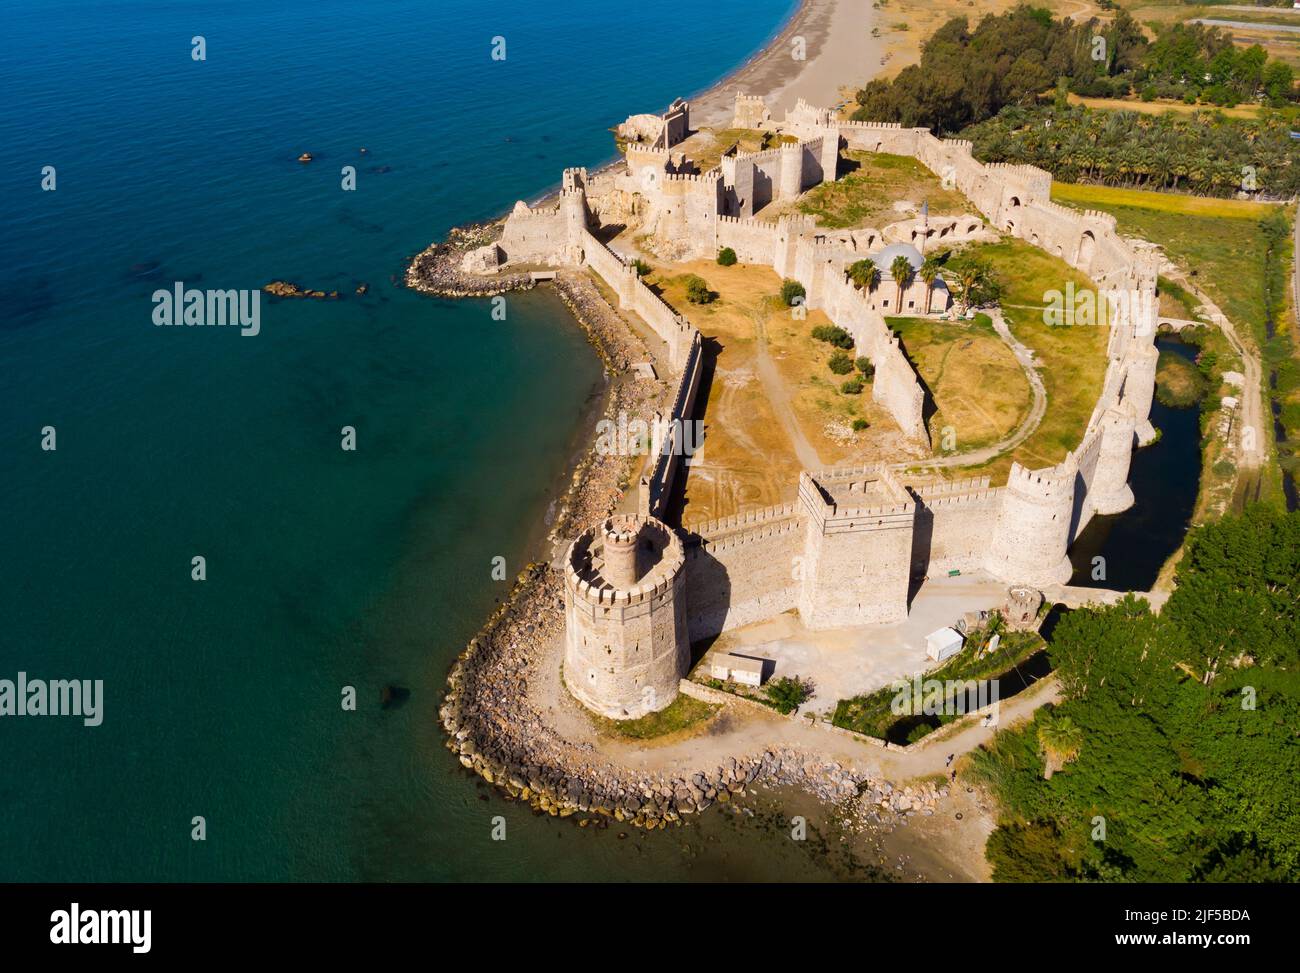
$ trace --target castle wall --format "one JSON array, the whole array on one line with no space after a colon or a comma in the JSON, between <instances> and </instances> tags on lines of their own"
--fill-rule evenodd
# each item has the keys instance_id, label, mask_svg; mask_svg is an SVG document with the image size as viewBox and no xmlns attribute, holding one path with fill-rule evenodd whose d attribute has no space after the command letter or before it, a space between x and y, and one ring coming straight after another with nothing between
<instances>
[{"instance_id":1,"label":"castle wall","mask_svg":"<svg viewBox=\"0 0 1300 973\"><path fill-rule=\"evenodd\" d=\"M651 473L642 486L641 499L644 506L643 512L655 517L661 517L670 497L675 478L686 459L684 447L684 423L689 422L694 412L703 366L702 340L699 332L695 330L680 377L670 416L670 427ZM700 445L691 438L692 445Z\"/></svg>"},{"instance_id":2,"label":"castle wall","mask_svg":"<svg viewBox=\"0 0 1300 973\"><path fill-rule=\"evenodd\" d=\"M795 572L803 552L803 525L795 506L789 503L690 528L697 540L687 545L687 595L690 638L693 642L794 609L797 603Z\"/></svg>"},{"instance_id":3,"label":"castle wall","mask_svg":"<svg viewBox=\"0 0 1300 973\"><path fill-rule=\"evenodd\" d=\"M507 261L530 263L550 263L568 244L568 224L558 205L552 208L530 209L521 201L506 221L502 236L498 244Z\"/></svg>"},{"instance_id":4,"label":"castle wall","mask_svg":"<svg viewBox=\"0 0 1300 973\"><path fill-rule=\"evenodd\" d=\"M913 540L911 571L914 576L942 576L953 570L972 571L982 567L993 533L1002 502L1003 488L990 489L988 477L982 479L913 487L911 491L917 503Z\"/></svg>"},{"instance_id":5,"label":"castle wall","mask_svg":"<svg viewBox=\"0 0 1300 973\"><path fill-rule=\"evenodd\" d=\"M619 306L636 312L667 345L671 367L679 373L686 364L692 345L698 334L685 318L677 314L639 278L635 268L627 265L588 231L584 229L580 237L582 254L586 262L619 295Z\"/></svg>"},{"instance_id":6,"label":"castle wall","mask_svg":"<svg viewBox=\"0 0 1300 973\"><path fill-rule=\"evenodd\" d=\"M848 507L828 500L812 476L805 472L800 475L799 498L805 524L798 606L803 623L811 629L902 621L906 616L909 585L909 564L912 552L915 505L907 494L894 484L897 495L893 502L861 507ZM882 470L882 480L889 483L892 478Z\"/></svg>"},{"instance_id":7,"label":"castle wall","mask_svg":"<svg viewBox=\"0 0 1300 973\"><path fill-rule=\"evenodd\" d=\"M775 250L777 234L775 225L764 221L726 216L718 216L717 221L717 243L719 247L732 247L741 262L771 264Z\"/></svg>"}]
</instances>

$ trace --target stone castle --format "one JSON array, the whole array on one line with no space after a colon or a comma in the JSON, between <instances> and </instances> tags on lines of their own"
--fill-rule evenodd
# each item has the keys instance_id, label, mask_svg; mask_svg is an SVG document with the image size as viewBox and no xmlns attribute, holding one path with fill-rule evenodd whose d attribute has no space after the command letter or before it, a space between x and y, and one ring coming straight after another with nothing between
<instances>
[{"instance_id":1,"label":"stone castle","mask_svg":"<svg viewBox=\"0 0 1300 973\"><path fill-rule=\"evenodd\" d=\"M1119 513L1134 502L1128 479L1132 450L1155 435L1148 418L1155 385L1156 256L1150 248L1118 236L1113 216L1067 209L1050 201L1051 176L1034 166L984 165L973 158L969 141L936 139L927 129L843 121L802 101L778 124L759 98L737 96L734 126L778 132L785 142L750 155L733 151L702 173L675 147L689 134L689 106L678 100L663 116L634 116L618 130L627 143L624 164L591 178L585 169L565 169L558 203L532 208L517 202L498 242L467 254L464 269L486 274L521 263L591 269L663 341L674 382L673 421L692 418L702 367L701 334L641 281L636 270L593 235L604 225L637 223L684 258L708 256L730 246L742 262L762 264L805 285L807 307L822 309L876 366L872 394L911 439L926 443L922 386L885 319L889 296L855 288L845 269L884 242L873 230L822 231L804 216L767 221L753 215L772 201L789 199L836 175L843 148L912 156L970 199L990 225L1058 256L1093 280L1100 290L1123 295L1109 321L1108 365L1102 390L1079 446L1056 466L1032 470L1014 463L1005 486L991 487L988 477L951 481L912 477L884 465L802 472L795 501L680 530L662 520L682 456L674 443L682 424L674 421L651 470L639 483L639 512L608 520L574 539L564 558L566 613L565 682L583 704L611 718L636 717L670 704L687 669L690 643L794 609L809 628L897 622L906 616L915 578L980 568L1010 585L1042 587L1070 579L1069 547L1094 515ZM984 226L975 216L916 224L912 237L968 238Z\"/></svg>"}]
</instances>

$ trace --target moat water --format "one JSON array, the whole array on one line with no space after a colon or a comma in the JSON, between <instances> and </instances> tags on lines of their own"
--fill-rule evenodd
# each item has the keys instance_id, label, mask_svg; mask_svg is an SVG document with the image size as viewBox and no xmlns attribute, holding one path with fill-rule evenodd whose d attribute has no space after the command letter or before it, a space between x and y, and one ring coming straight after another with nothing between
<instances>
[{"instance_id":1,"label":"moat water","mask_svg":"<svg viewBox=\"0 0 1300 973\"><path fill-rule=\"evenodd\" d=\"M1161 432L1157 442L1134 452L1129 481L1135 496L1134 506L1120 515L1093 518L1071 548L1070 559L1075 571L1070 584L1124 590L1150 590L1163 564L1180 547L1195 508L1201 468L1199 408L1169 408L1157 400L1152 402L1151 423ZM1157 337L1159 349L1194 361L1197 349L1172 337Z\"/></svg>"},{"instance_id":2,"label":"moat water","mask_svg":"<svg viewBox=\"0 0 1300 973\"><path fill-rule=\"evenodd\" d=\"M0 648L0 677L103 679L103 725L36 716L0 721L0 880L758 880L880 877L833 841L791 842L781 819L718 811L672 833L580 829L507 802L461 769L444 748L435 716L447 667L507 588L490 577L495 556L517 571L535 526L561 488L580 419L601 382L599 364L557 302L543 291L510 297L506 322L492 321L486 302L431 301L395 286L402 260L453 225L493 215L554 185L564 165L598 165L613 155L608 126L707 85L760 47L792 9L792 0L659 1L625 8L584 0L545 9L521 2L241 2L212 7L65 1L30 6L2 2L9 54L0 63L0 298L0 590L7 626ZM150 294L159 287L255 288L276 277L346 294L340 302L262 302L261 334L152 326ZM666 43L628 45L686 17L697 26ZM379 708L384 684L410 689L402 706ZM340 190L341 166L356 166L357 191ZM357 428L356 452L339 449L342 426ZM340 708L342 686L357 687L357 712ZM190 580L193 556L207 558L207 581ZM491 841L493 816L507 818L507 841ZM40 450L42 427L56 428L57 451ZM39 191L45 165L56 167L57 190ZM506 37L506 61L489 58L493 36ZM206 819L207 841L191 841L193 817ZM191 60L193 36L205 38L206 61Z\"/></svg>"}]
</instances>

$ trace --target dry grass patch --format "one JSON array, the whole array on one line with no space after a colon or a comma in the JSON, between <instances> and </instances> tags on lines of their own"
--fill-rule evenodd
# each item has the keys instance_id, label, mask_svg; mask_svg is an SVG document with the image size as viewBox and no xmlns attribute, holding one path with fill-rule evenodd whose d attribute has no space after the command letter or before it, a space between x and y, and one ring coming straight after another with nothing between
<instances>
[{"instance_id":1,"label":"dry grass patch","mask_svg":"<svg viewBox=\"0 0 1300 973\"><path fill-rule=\"evenodd\" d=\"M820 226L828 228L872 226L877 228L909 217L894 204L908 202L918 209L922 200L929 201L931 215L956 214L978 215L972 204L958 191L945 189L932 171L912 157L854 150L846 153L846 158L858 167L834 182L825 182L810 190L794 204L764 210L764 217L788 210L815 216Z\"/></svg>"},{"instance_id":2,"label":"dry grass patch","mask_svg":"<svg viewBox=\"0 0 1300 973\"><path fill-rule=\"evenodd\" d=\"M901 338L903 348L932 395L937 411L930 420L931 442L939 443L944 426L955 430L957 450L965 452L991 445L1009 436L1025 418L1033 401L1029 382L1014 355L985 318L975 321L948 322L922 318L889 318L889 324Z\"/></svg>"},{"instance_id":3,"label":"dry grass patch","mask_svg":"<svg viewBox=\"0 0 1300 973\"><path fill-rule=\"evenodd\" d=\"M674 307L687 316L717 353L704 413L706 434L703 459L692 463L687 478L684 523L694 523L794 499L799 471L805 468L796 439L816 455L817 465L830 465L896 456L894 439L901 435L888 415L872 402L869 384L859 395L845 395L838 387L852 375L836 376L827 365L834 348L810 338L811 328L831 322L822 312L812 311L800 322L778 301L781 279L768 267L740 264L724 268L709 259L661 267L645 279ZM703 278L717 297L709 304L690 304L685 297L685 281L691 274ZM853 419L865 419L870 428L855 433L852 429Z\"/></svg>"}]
</instances>

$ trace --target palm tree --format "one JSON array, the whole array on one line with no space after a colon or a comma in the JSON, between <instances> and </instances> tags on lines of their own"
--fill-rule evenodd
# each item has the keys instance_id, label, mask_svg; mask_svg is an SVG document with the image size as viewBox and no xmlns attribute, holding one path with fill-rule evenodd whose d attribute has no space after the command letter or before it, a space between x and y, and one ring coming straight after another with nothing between
<instances>
[{"instance_id":1,"label":"palm tree","mask_svg":"<svg viewBox=\"0 0 1300 973\"><path fill-rule=\"evenodd\" d=\"M858 288L872 291L879 285L880 272L872 260L865 258L850 265L847 271L849 278Z\"/></svg>"},{"instance_id":2,"label":"palm tree","mask_svg":"<svg viewBox=\"0 0 1300 973\"><path fill-rule=\"evenodd\" d=\"M904 254L899 254L893 260L890 267L890 273L897 286L896 314L901 313L902 307L902 298L904 286L912 274L912 267L908 258Z\"/></svg>"},{"instance_id":3,"label":"palm tree","mask_svg":"<svg viewBox=\"0 0 1300 973\"><path fill-rule=\"evenodd\" d=\"M926 285L925 314L929 314L931 310L931 303L934 281L939 277L940 265L933 257L927 257L917 274Z\"/></svg>"},{"instance_id":4,"label":"palm tree","mask_svg":"<svg viewBox=\"0 0 1300 973\"><path fill-rule=\"evenodd\" d=\"M1050 779L1055 771L1078 758L1084 742L1083 731L1067 716L1057 718L1050 714L1045 714L1040 720L1037 734L1040 752L1044 759L1044 779Z\"/></svg>"}]
</instances>

